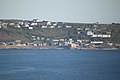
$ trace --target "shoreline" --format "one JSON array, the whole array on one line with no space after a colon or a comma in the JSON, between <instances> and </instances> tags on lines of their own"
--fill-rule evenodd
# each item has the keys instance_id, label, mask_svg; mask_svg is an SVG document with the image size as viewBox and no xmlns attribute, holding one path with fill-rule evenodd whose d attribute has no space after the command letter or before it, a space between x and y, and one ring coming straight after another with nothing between
<instances>
[{"instance_id":1,"label":"shoreline","mask_svg":"<svg viewBox=\"0 0 120 80\"><path fill-rule=\"evenodd\" d=\"M69 47L65 46L67 47L63 46L64 47L60 46L35 46L31 45L23 46L9 45L6 46L2 45L1 44L0 49L38 49L43 50L41 49L45 50L49 49L47 50L54 50L52 49L57 50L120 50L120 48L111 47L110 49L110 47L106 48L108 47L100 48L85 48L81 47L73 48Z\"/></svg>"},{"instance_id":2,"label":"shoreline","mask_svg":"<svg viewBox=\"0 0 120 80\"><path fill-rule=\"evenodd\" d=\"M93 48L95 49L91 48L93 49L89 48L85 48L75 49L71 49L58 47L40 47L26 48L22 48L18 47L20 48L17 47L15 48L0 48L0 50L4 50L2 49L6 50L10 49L13 50L11 49L19 50L23 49L21 50L30 50L34 49L41 50L120 50L119 48Z\"/></svg>"}]
</instances>

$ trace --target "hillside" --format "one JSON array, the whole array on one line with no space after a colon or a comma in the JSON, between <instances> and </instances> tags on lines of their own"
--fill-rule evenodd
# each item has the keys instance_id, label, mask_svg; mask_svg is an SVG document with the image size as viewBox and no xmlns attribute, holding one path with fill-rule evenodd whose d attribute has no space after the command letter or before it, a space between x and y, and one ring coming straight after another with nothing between
<instances>
[{"instance_id":1,"label":"hillside","mask_svg":"<svg viewBox=\"0 0 120 80\"><path fill-rule=\"evenodd\" d=\"M46 42L48 38L49 39L52 41L52 39L73 39L74 41L81 40L84 42L85 41L89 41L84 43L87 43L93 41L104 41L106 44L110 42L115 43L120 43L120 24L101 24L93 23L89 24L85 23L75 23L57 22L52 22L46 21L38 22L35 20L31 21L25 20L0 20L0 42L13 42L17 40L21 40L23 43L30 42L36 42L36 40L40 42ZM95 37L91 37L95 35L101 36L104 35L110 35L110 37L109 38ZM93 34L88 34L88 32L90 32ZM44 38L44 40L41 39Z\"/></svg>"},{"instance_id":2,"label":"hillside","mask_svg":"<svg viewBox=\"0 0 120 80\"><path fill-rule=\"evenodd\" d=\"M68 34L69 30L67 29L62 28L60 29L56 28L52 29L48 29L36 28L33 30L26 29L24 28L20 29L12 27L8 27L7 29L0 29L0 41L12 41L16 40L29 41L29 42L32 41L32 36L44 37L42 36L46 37L55 38L59 38L68 37Z\"/></svg>"}]
</instances>

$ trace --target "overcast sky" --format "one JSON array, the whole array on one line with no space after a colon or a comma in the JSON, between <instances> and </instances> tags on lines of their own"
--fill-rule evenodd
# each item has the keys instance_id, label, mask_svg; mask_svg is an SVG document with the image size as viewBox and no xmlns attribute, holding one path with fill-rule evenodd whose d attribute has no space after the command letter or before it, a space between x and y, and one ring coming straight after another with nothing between
<instances>
[{"instance_id":1,"label":"overcast sky","mask_svg":"<svg viewBox=\"0 0 120 80\"><path fill-rule=\"evenodd\" d=\"M59 21L76 22L86 22L84 23L92 22L109 23L116 22L120 22L120 0L0 0L0 18L3 19L31 19L36 18L42 21L42 20L55 21Z\"/></svg>"}]
</instances>

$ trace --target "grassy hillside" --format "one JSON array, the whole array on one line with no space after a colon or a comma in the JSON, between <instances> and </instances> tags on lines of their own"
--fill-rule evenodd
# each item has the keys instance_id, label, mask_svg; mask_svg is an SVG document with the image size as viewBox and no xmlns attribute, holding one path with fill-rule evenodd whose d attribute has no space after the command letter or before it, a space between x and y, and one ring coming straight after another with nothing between
<instances>
[{"instance_id":1,"label":"grassy hillside","mask_svg":"<svg viewBox=\"0 0 120 80\"><path fill-rule=\"evenodd\" d=\"M49 38L66 38L79 39L83 38L81 39L91 39L89 38L91 37L86 35L87 30L84 29L88 28L93 28L91 27L86 27L86 25L80 24L82 25L78 24L74 24L74 26L72 23L68 25L72 25L74 27L70 28L64 28L66 27L58 28L49 28L33 27L35 28L31 30L29 29L24 27L20 28L16 28L15 26L8 26L8 28L2 29L1 27L0 32L0 41L11 41L20 40L24 42L32 42L33 40L32 36L42 37ZM106 24L101 24L100 26L99 24L97 28L94 32L94 29L92 29L94 33L95 32L99 34L102 33L103 33L103 34L107 32L111 32L111 38L109 38L109 41L116 43L120 43L120 25L113 24L109 24L105 25ZM76 27L81 27L82 31L81 29L79 36L78 33L78 29L77 31Z\"/></svg>"},{"instance_id":2,"label":"grassy hillside","mask_svg":"<svg viewBox=\"0 0 120 80\"><path fill-rule=\"evenodd\" d=\"M36 28L32 30L26 29L28 28L23 28L19 29L14 27L10 27L6 29L0 29L0 41L12 41L17 40L28 41L32 41L32 36L36 36L40 37L44 36L42 37L58 38L61 38L68 37L69 30L65 28L57 28L49 29L51 28L45 29L44 29L36 27Z\"/></svg>"},{"instance_id":3,"label":"grassy hillside","mask_svg":"<svg viewBox=\"0 0 120 80\"><path fill-rule=\"evenodd\" d=\"M108 28L111 30L112 34L111 41L113 42L120 43L120 25L112 25Z\"/></svg>"}]
</instances>

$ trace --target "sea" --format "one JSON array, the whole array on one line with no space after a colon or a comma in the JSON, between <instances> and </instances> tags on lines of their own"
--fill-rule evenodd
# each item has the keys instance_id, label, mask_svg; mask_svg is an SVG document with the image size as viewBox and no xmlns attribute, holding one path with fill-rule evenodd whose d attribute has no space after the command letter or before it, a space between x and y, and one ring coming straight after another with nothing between
<instances>
[{"instance_id":1,"label":"sea","mask_svg":"<svg viewBox=\"0 0 120 80\"><path fill-rule=\"evenodd\" d=\"M120 80L120 50L51 50L29 49L28 50L22 49L1 49L0 52L0 80Z\"/></svg>"}]
</instances>

